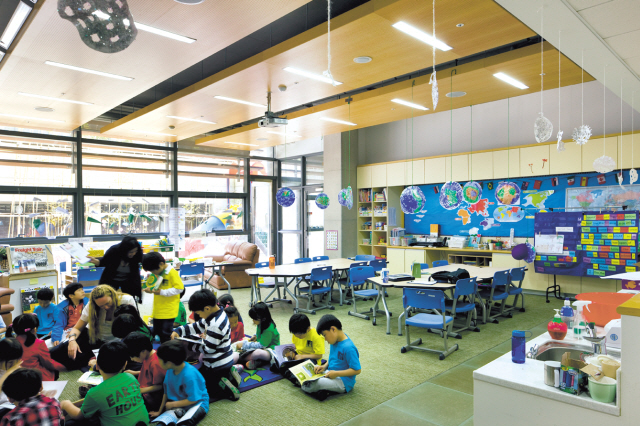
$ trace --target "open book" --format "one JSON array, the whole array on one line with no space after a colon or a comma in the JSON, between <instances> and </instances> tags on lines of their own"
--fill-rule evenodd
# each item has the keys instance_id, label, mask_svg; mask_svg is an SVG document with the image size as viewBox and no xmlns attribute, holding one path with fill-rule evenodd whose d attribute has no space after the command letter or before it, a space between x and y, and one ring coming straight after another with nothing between
<instances>
[{"instance_id":1,"label":"open book","mask_svg":"<svg viewBox=\"0 0 640 426\"><path fill-rule=\"evenodd\" d=\"M100 372L91 370L86 372L78 379L78 383L93 385L98 385L102 383L103 382L103 378Z\"/></svg>"},{"instance_id":2,"label":"open book","mask_svg":"<svg viewBox=\"0 0 640 426\"><path fill-rule=\"evenodd\" d=\"M315 374L314 370L317 365L310 360L306 360L306 361L300 364L293 366L289 370L297 379L301 385L305 382L310 381L314 381L324 377L324 373L320 374Z\"/></svg>"},{"instance_id":3,"label":"open book","mask_svg":"<svg viewBox=\"0 0 640 426\"><path fill-rule=\"evenodd\" d=\"M76 259L79 263L84 264L89 263L89 252L78 243L73 242L71 243L65 243L60 245L60 248L71 256L71 257ZM90 265L94 266L93 264Z\"/></svg>"}]
</instances>

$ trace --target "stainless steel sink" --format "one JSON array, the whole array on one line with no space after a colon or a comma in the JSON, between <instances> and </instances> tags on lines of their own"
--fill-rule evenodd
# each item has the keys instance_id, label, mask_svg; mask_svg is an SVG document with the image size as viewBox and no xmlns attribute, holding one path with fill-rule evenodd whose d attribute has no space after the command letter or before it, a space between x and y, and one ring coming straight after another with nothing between
<instances>
[{"instance_id":1,"label":"stainless steel sink","mask_svg":"<svg viewBox=\"0 0 640 426\"><path fill-rule=\"evenodd\" d=\"M593 352L588 348L558 341L551 341L539 346L537 355L535 357L536 360L545 361L561 361L562 357L565 352L569 352L572 359L581 359L581 355L586 354L584 356L593 355ZM607 354L617 359L621 358L619 352L615 351L609 351Z\"/></svg>"}]
</instances>

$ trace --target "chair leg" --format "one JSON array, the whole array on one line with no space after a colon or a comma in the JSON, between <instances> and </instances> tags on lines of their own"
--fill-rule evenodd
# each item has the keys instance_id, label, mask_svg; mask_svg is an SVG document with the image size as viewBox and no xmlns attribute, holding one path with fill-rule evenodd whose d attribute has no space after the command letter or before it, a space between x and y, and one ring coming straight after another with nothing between
<instances>
[{"instance_id":1,"label":"chair leg","mask_svg":"<svg viewBox=\"0 0 640 426\"><path fill-rule=\"evenodd\" d=\"M521 307L520 311L523 312L525 312L524 301L524 293L522 293L521 296L522 300L521 298Z\"/></svg>"}]
</instances>

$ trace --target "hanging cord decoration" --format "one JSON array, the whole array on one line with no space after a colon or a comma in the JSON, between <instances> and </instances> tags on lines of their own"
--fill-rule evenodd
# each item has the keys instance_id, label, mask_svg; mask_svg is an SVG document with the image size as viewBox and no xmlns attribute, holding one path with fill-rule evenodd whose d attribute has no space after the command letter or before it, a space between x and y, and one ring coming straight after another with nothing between
<instances>
[{"instance_id":1,"label":"hanging cord decoration","mask_svg":"<svg viewBox=\"0 0 640 426\"><path fill-rule=\"evenodd\" d=\"M450 109L450 180L443 185L440 192L439 199L440 205L447 210L451 210L460 206L464 199L462 186L458 183L453 181L452 171L453 169L453 98L451 98ZM450 74L450 91L453 92L453 76L457 74L457 70L453 69Z\"/></svg>"},{"instance_id":2,"label":"hanging cord decoration","mask_svg":"<svg viewBox=\"0 0 640 426\"><path fill-rule=\"evenodd\" d=\"M631 109L632 115L632 134L631 132L632 140L632 154L631 159L632 163L631 165L631 169L629 173L630 177L630 184L631 184L635 183L638 179L638 174L634 167L633 159L634 151L634 117L635 113L634 104L634 98L635 92L632 92L632 111Z\"/></svg>"},{"instance_id":3,"label":"hanging cord decoration","mask_svg":"<svg viewBox=\"0 0 640 426\"><path fill-rule=\"evenodd\" d=\"M413 161L414 157L413 150L414 134L413 130L414 118L414 111L412 107L411 111L412 115L411 120L411 150L412 154L411 156L412 160L411 173L411 185L404 189L401 194L400 201L402 211L406 214L416 214L421 212L426 203L426 199L422 190L418 187L413 185ZM412 103L414 99L414 92L415 80L413 80L411 90Z\"/></svg>"},{"instance_id":4,"label":"hanging cord decoration","mask_svg":"<svg viewBox=\"0 0 640 426\"><path fill-rule=\"evenodd\" d=\"M351 155L350 157L351 151L350 147L351 137L351 130L349 130L348 161L348 174L349 174L348 178L349 184L347 188L342 189L339 193L339 204L346 207L350 210L353 206L353 195L352 188L350 184L350 179L351 175L350 171ZM347 100L349 111L349 120L351 120L350 109L350 104L353 98L348 98Z\"/></svg>"},{"instance_id":5,"label":"hanging cord decoration","mask_svg":"<svg viewBox=\"0 0 640 426\"><path fill-rule=\"evenodd\" d=\"M592 134L592 130L589 126L584 124L584 48L581 54L581 124L578 128L574 128L572 135L573 140L579 145L583 145L587 143Z\"/></svg>"},{"instance_id":6,"label":"hanging cord decoration","mask_svg":"<svg viewBox=\"0 0 640 426\"><path fill-rule=\"evenodd\" d=\"M276 196L276 200L279 205L283 207L290 207L295 201L295 192L288 187L284 186L277 191ZM285 161L287 157L286 153L287 143L287 131L285 126L284 133L285 131L284 156ZM281 168L281 175L282 173L282 166Z\"/></svg>"},{"instance_id":7,"label":"hanging cord decoration","mask_svg":"<svg viewBox=\"0 0 640 426\"><path fill-rule=\"evenodd\" d=\"M463 197L466 202L472 205L477 203L480 199L482 194L482 189L481 185L477 182L473 182L473 171L472 167L473 159L473 104L470 107L470 141L471 145L470 162L470 171L469 180L463 187Z\"/></svg>"},{"instance_id":8,"label":"hanging cord decoration","mask_svg":"<svg viewBox=\"0 0 640 426\"><path fill-rule=\"evenodd\" d=\"M436 76L436 49L435 44L432 47L433 65L432 69L432 73L430 77L429 84L432 85L432 96L433 110L435 111L438 103L439 97L438 86ZM433 24L433 39L436 40L435 21L435 0L433 0L433 7L432 11L433 21L432 26Z\"/></svg>"},{"instance_id":9,"label":"hanging cord decoration","mask_svg":"<svg viewBox=\"0 0 640 426\"><path fill-rule=\"evenodd\" d=\"M559 76L558 99L558 122L557 145L557 151L562 152L566 150L565 144L562 140L563 132L560 128L561 108L561 31L559 31L558 48L558 62L559 60L558 67Z\"/></svg>"},{"instance_id":10,"label":"hanging cord decoration","mask_svg":"<svg viewBox=\"0 0 640 426\"><path fill-rule=\"evenodd\" d=\"M605 65L604 69L603 88L603 156L598 158L594 160L593 164L594 170L595 170L601 173L606 173L610 172L615 169L616 164L614 160L610 157L606 155L606 67L609 65Z\"/></svg>"},{"instance_id":11,"label":"hanging cord decoration","mask_svg":"<svg viewBox=\"0 0 640 426\"><path fill-rule=\"evenodd\" d=\"M622 97L622 90L623 88L622 79L621 77L620 86L620 127L619 150L619 157L618 161L619 169L619 173L617 178L618 182L621 187L624 179L623 177L622 164L622 145L621 141L622 137L622 130L623 126L622 117L623 104Z\"/></svg>"},{"instance_id":12,"label":"hanging cord decoration","mask_svg":"<svg viewBox=\"0 0 640 426\"><path fill-rule=\"evenodd\" d=\"M537 142L539 143L547 141L551 137L553 130L553 125L543 114L543 94L544 72L544 49L543 26L544 7L541 7L540 11L541 17L541 29L540 33L541 39L541 88L540 92L541 96L541 110L538 117L535 121L534 126L534 135Z\"/></svg>"},{"instance_id":13,"label":"hanging cord decoration","mask_svg":"<svg viewBox=\"0 0 640 426\"><path fill-rule=\"evenodd\" d=\"M328 5L327 9L328 13L328 17L327 21L328 25L328 32L327 36L328 44L327 48L328 56L328 66L327 70L323 72L323 75L331 80L331 84L335 87L337 85L331 73L331 45L330 34L331 28L330 30L331 10L331 0L327 0Z\"/></svg>"}]
</instances>

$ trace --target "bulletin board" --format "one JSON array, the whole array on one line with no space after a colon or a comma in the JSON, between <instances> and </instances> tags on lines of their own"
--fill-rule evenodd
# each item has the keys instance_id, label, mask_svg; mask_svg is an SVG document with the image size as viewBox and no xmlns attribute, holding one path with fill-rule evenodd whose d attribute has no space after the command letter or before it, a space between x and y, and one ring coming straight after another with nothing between
<instances>
[{"instance_id":1,"label":"bulletin board","mask_svg":"<svg viewBox=\"0 0 640 426\"><path fill-rule=\"evenodd\" d=\"M562 254L537 254L534 262L535 272L557 275L586 276L600 277L628 272L637 272L635 267L638 244L638 211L600 211L536 213L535 218L535 235L564 235L564 245Z\"/></svg>"}]
</instances>

